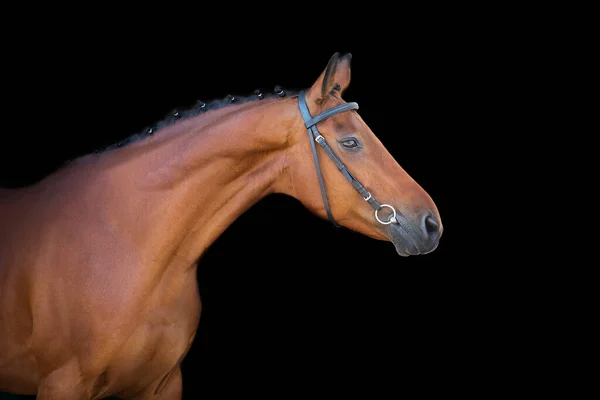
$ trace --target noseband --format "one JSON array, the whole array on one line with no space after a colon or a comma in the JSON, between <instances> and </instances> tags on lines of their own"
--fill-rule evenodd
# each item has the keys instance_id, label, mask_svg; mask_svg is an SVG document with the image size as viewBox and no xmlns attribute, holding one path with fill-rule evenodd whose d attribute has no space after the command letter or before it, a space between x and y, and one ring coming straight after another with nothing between
<instances>
[{"instance_id":1,"label":"noseband","mask_svg":"<svg viewBox=\"0 0 600 400\"><path fill-rule=\"evenodd\" d=\"M346 111L355 110L359 108L358 104L354 102L346 103L329 109L312 118L305 99L305 89L298 94L298 105L308 132L314 160L322 196L327 216L334 226L339 227L333 218L330 208L327 196L316 147L314 142L317 142L335 164L338 169L359 193L374 209L374 215L378 222L385 225L398 222L396 218L396 211L391 205L385 204L380 204L369 192L350 172L343 163L333 151L324 137L320 134L316 125L320 122L333 116ZM389 208L393 213L386 222L379 218L378 213L383 208Z\"/></svg>"}]
</instances>

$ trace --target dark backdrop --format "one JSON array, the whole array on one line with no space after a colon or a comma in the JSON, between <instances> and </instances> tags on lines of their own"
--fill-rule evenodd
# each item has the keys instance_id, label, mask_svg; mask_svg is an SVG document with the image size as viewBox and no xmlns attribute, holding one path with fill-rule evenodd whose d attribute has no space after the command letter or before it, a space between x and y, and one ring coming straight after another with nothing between
<instances>
[{"instance_id":1,"label":"dark backdrop","mask_svg":"<svg viewBox=\"0 0 600 400\"><path fill-rule=\"evenodd\" d=\"M498 72L516 61L497 56L504 50L502 39L473 23L468 26L436 16L420 14L414 19L403 16L394 29L375 34L357 25L293 36L276 21L250 21L241 30L224 25L216 35L195 27L175 31L142 22L131 31L115 33L110 25L84 30L78 24L44 30L31 39L6 40L3 78L4 126L0 134L0 185L22 186L44 178L65 161L120 140L162 118L173 109L231 94L247 95L257 88L272 90L275 85L297 89L312 85L334 52L352 52L352 82L344 98L360 103L360 114L405 169L429 192L439 208L445 228L439 248L430 255L400 259L390 243L376 241L331 225L307 212L297 201L281 196L267 197L239 218L209 249L200 262L198 277L204 308L197 339L183 364L184 399L229 397L234 395L290 397L294 394L337 396L360 393L365 398L382 398L384 393L398 395L409 388L449 393L466 393L505 387L499 381L513 382L521 377L488 369L510 358L514 325L501 324L518 283L505 292L499 288L515 270L494 264L496 254L483 251L493 217L480 212L488 172L483 160L482 145L503 130L498 115L498 96L510 86L509 76ZM230 29L237 39L227 36Z\"/></svg>"}]
</instances>

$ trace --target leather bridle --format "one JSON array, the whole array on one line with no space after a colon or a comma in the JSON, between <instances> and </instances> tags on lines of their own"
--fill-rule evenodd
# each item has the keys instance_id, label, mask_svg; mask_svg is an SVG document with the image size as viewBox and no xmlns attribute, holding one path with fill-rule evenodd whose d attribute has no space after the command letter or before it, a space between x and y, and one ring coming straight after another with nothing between
<instances>
[{"instance_id":1,"label":"leather bridle","mask_svg":"<svg viewBox=\"0 0 600 400\"><path fill-rule=\"evenodd\" d=\"M316 147L314 142L317 142L326 153L346 179L374 209L375 217L381 224L387 225L393 223L399 223L396 217L396 210L391 205L385 204L380 204L370 193L350 172L334 152L325 139L318 130L317 124L322 121L343 112L353 110L358 110L359 107L357 103L353 102L342 104L327 110L312 118L306 102L304 89L298 95L298 105L308 132L318 179L325 208L328 218L336 227L340 226L334 220L331 212L327 196ZM392 214L388 220L384 221L378 217L378 212L383 208L389 208Z\"/></svg>"}]
</instances>

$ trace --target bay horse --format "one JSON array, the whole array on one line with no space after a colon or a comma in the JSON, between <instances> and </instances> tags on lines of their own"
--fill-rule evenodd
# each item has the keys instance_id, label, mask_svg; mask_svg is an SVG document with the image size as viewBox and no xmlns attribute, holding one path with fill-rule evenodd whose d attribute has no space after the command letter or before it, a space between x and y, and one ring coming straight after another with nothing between
<instances>
[{"instance_id":1,"label":"bay horse","mask_svg":"<svg viewBox=\"0 0 600 400\"><path fill-rule=\"evenodd\" d=\"M124 399L181 399L182 387L180 364L189 350L200 322L201 305L196 272L200 256L234 220L265 196L275 193L291 195L317 216L376 239L392 242L399 256L425 254L436 249L443 229L439 213L429 194L404 171L360 117L357 104L344 101L341 96L350 83L351 55L334 54L319 77L305 90L293 94L278 87L273 93L256 92L243 100L231 96L208 104L202 103L117 146L77 158L35 184L20 188L0 191L0 390L20 394L36 394L38 400L81 400L114 396Z\"/></svg>"}]
</instances>

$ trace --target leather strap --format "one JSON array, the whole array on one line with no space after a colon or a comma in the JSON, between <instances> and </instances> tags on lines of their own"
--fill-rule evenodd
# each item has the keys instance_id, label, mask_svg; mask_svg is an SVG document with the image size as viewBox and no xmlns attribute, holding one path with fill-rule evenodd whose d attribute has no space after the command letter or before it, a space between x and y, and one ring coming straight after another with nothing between
<instances>
[{"instance_id":1,"label":"leather strap","mask_svg":"<svg viewBox=\"0 0 600 400\"><path fill-rule=\"evenodd\" d=\"M351 102L352 103L347 103L331 108L316 116L311 118L310 116L310 112L306 106L305 110L307 111L307 116L303 115L305 122L306 128L309 128L317 124L322 121L342 112L352 110L358 110L359 107L357 103ZM304 96L303 98L305 103Z\"/></svg>"},{"instance_id":2,"label":"leather strap","mask_svg":"<svg viewBox=\"0 0 600 400\"><path fill-rule=\"evenodd\" d=\"M334 163L338 169L360 194L363 198L366 201L377 211L381 209L381 205L355 177L350 172L328 144L326 140L320 133L315 125L324 120L342 112L358 109L358 104L353 102L340 105L332 108L314 117L311 115L305 100L305 89L298 94L298 105L306 127L308 131L310 141L318 179L325 208L328 217L335 227L340 227L333 218L330 208L322 175L317 151L314 143L316 141Z\"/></svg>"}]
</instances>

